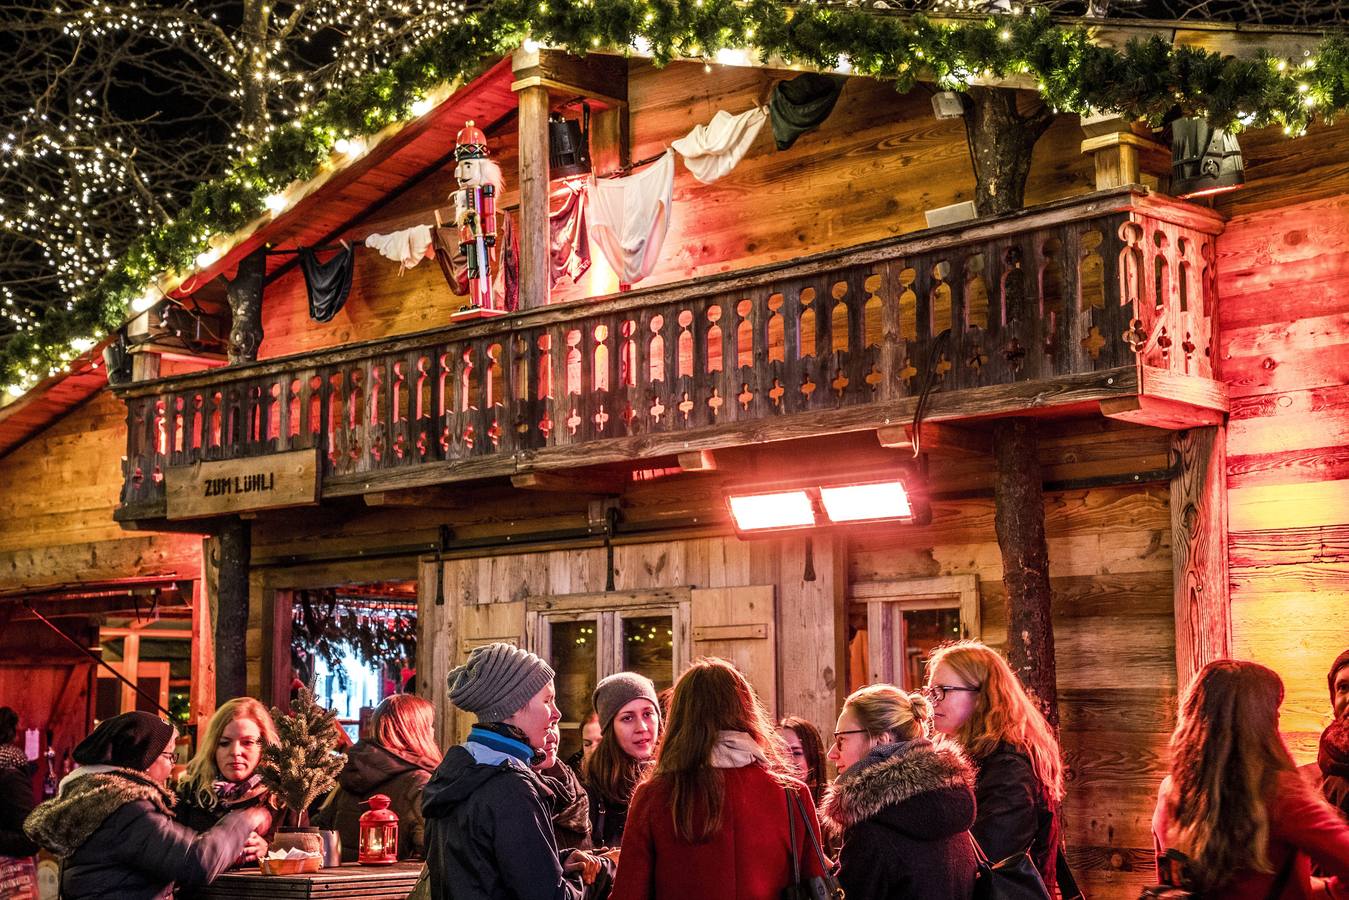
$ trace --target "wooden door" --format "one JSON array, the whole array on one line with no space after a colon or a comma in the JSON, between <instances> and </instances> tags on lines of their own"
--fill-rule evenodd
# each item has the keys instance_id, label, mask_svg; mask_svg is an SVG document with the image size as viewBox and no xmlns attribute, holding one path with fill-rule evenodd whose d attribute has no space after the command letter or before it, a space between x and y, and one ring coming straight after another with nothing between
<instances>
[{"instance_id":1,"label":"wooden door","mask_svg":"<svg viewBox=\"0 0 1349 900\"><path fill-rule=\"evenodd\" d=\"M462 665L474 648L492 643L503 642L524 647L525 619L525 603L521 601L463 605L457 611L458 623L454 665ZM453 724L447 732L453 739L448 743L462 743L476 717L458 710L451 703L449 711Z\"/></svg>"},{"instance_id":2,"label":"wooden door","mask_svg":"<svg viewBox=\"0 0 1349 900\"><path fill-rule=\"evenodd\" d=\"M771 716L779 718L778 699L777 639L775 589L772 585L692 590L691 610L694 657L717 656L732 662L750 681Z\"/></svg>"}]
</instances>

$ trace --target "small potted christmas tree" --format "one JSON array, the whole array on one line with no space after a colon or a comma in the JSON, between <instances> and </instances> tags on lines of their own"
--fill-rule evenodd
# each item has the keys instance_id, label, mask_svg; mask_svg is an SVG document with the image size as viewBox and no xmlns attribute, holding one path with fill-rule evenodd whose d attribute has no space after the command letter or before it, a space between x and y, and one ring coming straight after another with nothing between
<instances>
[{"instance_id":1,"label":"small potted christmas tree","mask_svg":"<svg viewBox=\"0 0 1349 900\"><path fill-rule=\"evenodd\" d=\"M336 777L345 764L345 759L334 751L338 742L336 713L317 704L310 690L301 687L290 705L291 712L285 715L277 708L272 709L279 740L263 750L257 770L262 782L284 802L283 822L273 843L275 849L295 847L312 852L323 852L325 840L319 829L309 827L309 809L318 798L328 793L336 785ZM325 842L335 846L335 838Z\"/></svg>"}]
</instances>

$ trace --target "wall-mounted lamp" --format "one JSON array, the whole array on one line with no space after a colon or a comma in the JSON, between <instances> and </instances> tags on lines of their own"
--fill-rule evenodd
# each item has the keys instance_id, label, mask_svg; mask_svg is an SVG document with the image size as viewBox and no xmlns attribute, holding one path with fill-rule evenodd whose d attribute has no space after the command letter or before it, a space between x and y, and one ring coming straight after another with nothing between
<instances>
[{"instance_id":1,"label":"wall-mounted lamp","mask_svg":"<svg viewBox=\"0 0 1349 900\"><path fill-rule=\"evenodd\" d=\"M925 525L930 519L930 510L921 497L921 483L918 474L912 467L886 471L873 471L802 481L729 485L724 489L728 508L737 534L744 536L840 526L888 522Z\"/></svg>"}]
</instances>

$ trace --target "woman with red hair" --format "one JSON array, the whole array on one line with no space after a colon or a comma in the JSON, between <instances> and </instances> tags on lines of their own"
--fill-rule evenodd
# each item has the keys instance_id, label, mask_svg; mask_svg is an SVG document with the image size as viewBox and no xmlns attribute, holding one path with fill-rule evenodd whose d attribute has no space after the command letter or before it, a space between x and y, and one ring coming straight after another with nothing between
<instances>
[{"instance_id":1,"label":"woman with red hair","mask_svg":"<svg viewBox=\"0 0 1349 900\"><path fill-rule=\"evenodd\" d=\"M1061 839L1060 805L1065 790L1060 747L1045 718L1002 655L978 641L962 641L936 649L929 660L927 694L933 706L934 729L958 741L976 768L976 820L970 831L988 858L996 862L1028 851L1051 896L1056 896L1056 858Z\"/></svg>"},{"instance_id":2,"label":"woman with red hair","mask_svg":"<svg viewBox=\"0 0 1349 900\"><path fill-rule=\"evenodd\" d=\"M336 829L340 834L343 862L356 862L359 848L359 818L368 808L364 805L375 793L390 797L390 808L399 819L399 859L420 858L425 855L425 821L421 811L422 791L444 756L434 740L434 708L430 702L411 694L394 694L376 706L370 720L370 737L357 742L347 753L347 763L338 778L338 785L323 804L313 823L319 827Z\"/></svg>"}]
</instances>

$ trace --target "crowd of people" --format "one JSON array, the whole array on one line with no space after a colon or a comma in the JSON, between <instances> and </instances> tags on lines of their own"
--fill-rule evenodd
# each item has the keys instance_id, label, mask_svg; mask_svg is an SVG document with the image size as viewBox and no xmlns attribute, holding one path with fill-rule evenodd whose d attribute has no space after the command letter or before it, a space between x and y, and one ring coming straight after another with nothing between
<instances>
[{"instance_id":1,"label":"crowd of people","mask_svg":"<svg viewBox=\"0 0 1349 900\"><path fill-rule=\"evenodd\" d=\"M666 693L638 672L617 673L597 684L577 755L561 760L554 672L542 658L505 642L478 647L449 677L449 702L476 719L465 741L440 753L431 703L409 694L391 695L374 711L366 737L349 748L338 786L313 809L314 824L340 832L344 860L354 860L359 818L369 797L384 793L400 821L399 856L426 860L422 891L435 900L770 900L845 896L854 900L968 900L992 861L1023 859L1050 898L1079 896L1063 851L1064 766L1054 731L1001 655L981 643L964 640L933 652L921 693L875 683L848 695L827 742L813 723L795 716L773 724L746 678L726 660L696 659ZM240 697L219 706L178 784L168 787L177 735L173 726L146 712L127 713L102 722L73 752L78 767L62 780L56 797L34 807L25 756L13 746L18 717L0 707L0 855L23 856L45 847L61 860L61 890L66 899L188 897L233 865L252 863L267 850L280 806L257 775L263 748L278 741L271 715L258 701ZM1278 731L1283 684L1275 672L1255 663L1221 659L1203 668L1184 697L1153 819L1159 880L1200 897L1264 900L1349 896L1349 655L1346 650L1328 672L1333 721L1321 737L1317 762L1298 770Z\"/></svg>"}]
</instances>

